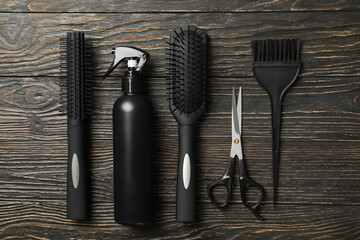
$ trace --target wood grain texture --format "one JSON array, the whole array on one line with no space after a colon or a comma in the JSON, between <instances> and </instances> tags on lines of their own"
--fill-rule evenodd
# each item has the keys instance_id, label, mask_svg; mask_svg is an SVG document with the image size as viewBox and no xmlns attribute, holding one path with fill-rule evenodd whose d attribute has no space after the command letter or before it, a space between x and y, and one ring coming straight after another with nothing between
<instances>
[{"instance_id":1,"label":"wood grain texture","mask_svg":"<svg viewBox=\"0 0 360 240\"><path fill-rule=\"evenodd\" d=\"M230 0L217 1L209 0L183 0L179 1L173 0L156 0L134 1L115 1L111 0L93 1L89 5L89 1L83 0L74 1L68 0L54 0L50 1L42 0L13 0L5 0L0 3L1 12L108 12L124 13L143 12L231 12L258 12L281 11L352 11L360 9L360 5L358 1L354 0L335 0L331 1L313 0L288 0L280 1L270 0L266 1L258 0L253 1L249 0L236 1Z\"/></svg>"},{"instance_id":2,"label":"wood grain texture","mask_svg":"<svg viewBox=\"0 0 360 240\"><path fill-rule=\"evenodd\" d=\"M360 150L359 105L353 101L359 96L360 83L354 78L303 78L299 79L286 96L283 105L282 150L280 174L279 203L353 205L360 205L360 165L358 161ZM21 198L31 202L50 199L65 199L66 165L66 117L59 113L59 80L55 78L38 77L36 78L3 78L0 90L0 139L4 143L0 147L1 154L0 167L2 186L0 200ZM209 99L207 112L198 128L197 146L198 152L197 165L199 197L199 203L207 203L206 188L211 181L221 176L224 170L230 146L229 137L231 133L230 115L231 89L233 85L243 87L243 139L244 151L250 175L264 185L269 194L265 203L271 202L271 149L270 108L267 96L253 78L231 79L210 78L209 83ZM93 141L91 156L95 198L105 202L112 202L112 121L111 111L113 103L120 94L121 85L118 78L112 77L104 81L97 79L94 83L94 111L91 137ZM148 93L154 104L156 144L154 157L158 182L156 193L160 202L174 202L177 164L177 124L168 109L165 78L145 78ZM239 189L235 188L234 201L240 203Z\"/></svg>"},{"instance_id":3,"label":"wood grain texture","mask_svg":"<svg viewBox=\"0 0 360 240\"><path fill-rule=\"evenodd\" d=\"M167 76L167 70L166 50L170 32L180 25L194 24L207 31L210 38L211 59L209 75L215 77L252 77L251 69L252 55L250 41L254 39L279 38L298 38L303 40L302 59L304 63L302 76L359 76L360 63L359 58L360 50L359 43L360 29L358 12L327 12L319 13L311 12L309 13L254 13L238 14L234 13L174 14L10 14L0 14L0 24L3 26L0 31L2 53L0 57L0 76L59 76L59 38L64 37L66 32L72 30L85 32L88 37L93 39L95 48L96 62L95 75L103 76L112 61L111 49L116 46L136 46L148 51L151 55L152 59L147 67L146 75L155 76Z\"/></svg>"},{"instance_id":4,"label":"wood grain texture","mask_svg":"<svg viewBox=\"0 0 360 240\"><path fill-rule=\"evenodd\" d=\"M79 1L8 0L0 2L0 116L0 239L264 239L360 239L360 87L359 2L352 0L322 1L318 0L252 1L162 1ZM135 227L116 224L113 219L112 116L112 105L121 92L121 77L124 72L118 70L105 80L100 80L112 60L111 48L122 45L137 46L150 52L151 58L145 70L146 92L154 104L155 130L154 164L156 207L155 223L149 226ZM185 24L194 24L206 30L210 37L211 59L207 110L197 129L197 177L199 222L192 224L175 223L176 180L178 147L176 122L168 109L166 86L166 42L172 29ZM66 219L66 157L67 151L66 116L60 113L59 50L58 41L67 31L85 31L93 40L95 51L94 111L91 129L91 155L92 216L90 221L77 222ZM272 206L271 139L270 103L267 96L254 79L251 70L251 39L282 38L298 38L303 40L302 57L304 63L301 76L289 90L283 101L280 171L279 204L275 210ZM220 210L210 205L206 192L207 184L223 175L230 148L231 120L230 108L232 87L241 85L243 89L243 149L249 175L265 187L266 197L260 212L267 220L261 223L241 204L239 185L235 180L230 207Z\"/></svg>"},{"instance_id":5,"label":"wood grain texture","mask_svg":"<svg viewBox=\"0 0 360 240\"><path fill-rule=\"evenodd\" d=\"M93 210L93 220L89 222L76 222L66 219L64 201L39 202L35 203L19 201L14 202L10 201L6 202L0 201L1 230L0 235L2 239L99 239L227 239L352 239L359 239L360 225L360 218L358 212L359 207L349 206L335 206L330 208L326 206L312 206L282 205L274 209L269 205L263 207L265 222L260 222L253 216L240 204L233 204L222 210L216 209L208 203L199 205L201 212L199 222L192 224L183 224L174 222L175 217L173 211L175 207L173 203L157 205L161 215L156 218L156 223L148 226L129 226L116 224L113 220L113 207L111 203L97 203Z\"/></svg>"}]
</instances>

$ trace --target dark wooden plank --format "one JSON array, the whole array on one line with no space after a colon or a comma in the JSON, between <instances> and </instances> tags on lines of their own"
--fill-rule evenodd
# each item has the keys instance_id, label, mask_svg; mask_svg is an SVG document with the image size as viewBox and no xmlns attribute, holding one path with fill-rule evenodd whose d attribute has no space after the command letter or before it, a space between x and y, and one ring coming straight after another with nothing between
<instances>
[{"instance_id":1,"label":"dark wooden plank","mask_svg":"<svg viewBox=\"0 0 360 240\"><path fill-rule=\"evenodd\" d=\"M327 1L315 0L293 0L277 1L273 0L269 1L253 0L239 1L225 0L221 1L203 0L205 1L197 0L194 1L188 0L177 1L173 0L168 0L124 1L118 1L106 0L89 2L85 0L72 1L70 0L63 1L57 0L48 1L44 0L28 0L24 1L18 0L12 1L6 0L1 2L0 6L3 12L113 12L122 13L145 12L257 12L280 11L346 11L359 10L360 6L359 2L355 0Z\"/></svg>"},{"instance_id":2,"label":"dark wooden plank","mask_svg":"<svg viewBox=\"0 0 360 240\"><path fill-rule=\"evenodd\" d=\"M240 239L359 239L360 225L359 206L309 206L287 205L280 206L275 209L270 205L263 206L263 216L267 218L265 222L258 221L242 204L233 204L222 210L216 209L208 203L199 205L200 213L199 222L191 224L183 224L174 222L175 218L175 207L173 203L157 205L157 216L154 224L146 226L129 226L115 224L113 218L113 204L96 202L93 206L93 215L91 221L77 222L66 219L65 201L30 202L18 201L0 201L0 216L2 220L0 224L0 238L5 239L116 239Z\"/></svg>"},{"instance_id":3,"label":"dark wooden plank","mask_svg":"<svg viewBox=\"0 0 360 240\"><path fill-rule=\"evenodd\" d=\"M299 79L286 96L284 102L279 198L279 203L360 205L360 165L358 159L360 152L359 103L354 101L359 95L359 81L353 77L341 78L327 77L319 78L304 77ZM24 78L1 78L0 93L0 182L0 201L21 199L31 202L66 198L66 118L59 113L59 79L50 77ZM250 175L264 186L268 194L265 203L271 203L271 138L269 101L265 93L252 78L210 78L209 83L209 99L208 110L198 128L197 148L199 203L207 203L206 188L211 181L221 176L224 170L230 147L230 96L232 85L243 87L243 137L244 151ZM121 84L119 79L112 77L103 81L98 77L94 83L94 95L95 105L91 135L93 140L91 167L94 191L94 199L103 203L112 202L112 125L111 114L112 104L120 94ZM156 193L159 202L174 203L177 165L177 125L168 109L165 78L146 78L146 90L154 104L156 142L155 146L155 175L157 180ZM239 188L234 189L234 202L240 203Z\"/></svg>"},{"instance_id":4,"label":"dark wooden plank","mask_svg":"<svg viewBox=\"0 0 360 240\"><path fill-rule=\"evenodd\" d=\"M360 239L360 166L359 159L360 151L359 104L360 100L359 63L359 14L360 2L353 0L329 1L312 0L260 1L172 1L155 0L139 1L117 1L105 0L101 2L44 0L8 1L1 1L0 60L0 217L0 239L180 239ZM99 80L112 60L110 49L120 45L136 46L150 51L151 59L146 69L146 91L155 105L155 145L154 149L156 210L155 225L134 227L115 224L113 219L112 166L112 104L120 94L122 71L116 71L107 80ZM208 109L198 127L197 143L197 173L199 222L192 224L175 223L176 176L177 168L177 124L168 109L166 88L166 42L172 29L184 24L195 24L207 31L211 40L211 58ZM92 145L91 156L92 216L90 221L77 222L66 219L66 117L59 112L59 54L58 39L70 30L84 31L94 42L96 58L94 89L95 107L91 131ZM303 68L301 76L285 97L283 107L282 150L280 170L279 204L276 210L272 208L272 193L270 108L268 98L252 77L250 40L274 37L303 39ZM223 174L230 147L230 94L233 85L243 87L243 148L250 176L263 185L267 194L260 210L266 222L260 222L241 204L239 186L235 184L230 206L222 211L210 205L206 192L208 184Z\"/></svg>"},{"instance_id":5,"label":"dark wooden plank","mask_svg":"<svg viewBox=\"0 0 360 240\"><path fill-rule=\"evenodd\" d=\"M0 14L0 22L3 26L0 35L3 40L0 44L2 51L0 58L0 68L1 76L59 76L59 38L64 36L65 32L73 30L86 32L94 41L96 60L95 73L99 76L103 75L112 61L111 49L116 46L136 46L149 51L152 57L147 67L146 74L152 76L167 76L166 44L171 30L181 25L195 24L206 30L210 37L210 44L211 64L209 74L214 77L252 77L251 67L252 57L250 41L254 39L279 38L299 38L304 41L302 52L303 66L302 76L359 76L360 61L358 57L360 53L359 42L359 12L340 12L272 13L260 13L232 14L228 13L178 14L34 14ZM115 71L112 76L117 76Z\"/></svg>"}]
</instances>

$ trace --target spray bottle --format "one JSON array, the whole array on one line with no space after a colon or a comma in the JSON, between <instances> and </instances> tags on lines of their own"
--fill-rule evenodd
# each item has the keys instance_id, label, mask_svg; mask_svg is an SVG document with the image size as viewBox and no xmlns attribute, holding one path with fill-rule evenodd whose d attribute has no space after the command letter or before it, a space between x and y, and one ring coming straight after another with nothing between
<instances>
[{"instance_id":1,"label":"spray bottle","mask_svg":"<svg viewBox=\"0 0 360 240\"><path fill-rule=\"evenodd\" d=\"M142 85L141 74L144 66L150 55L145 51L132 47L118 47L113 49L114 59L103 79L107 77L123 60L127 61L127 69L122 81L122 87L123 95L118 98L113 107L113 138L114 160L114 202L115 222L123 224L144 224L152 221L153 215L152 159L152 105L150 101L142 92Z\"/></svg>"}]
</instances>

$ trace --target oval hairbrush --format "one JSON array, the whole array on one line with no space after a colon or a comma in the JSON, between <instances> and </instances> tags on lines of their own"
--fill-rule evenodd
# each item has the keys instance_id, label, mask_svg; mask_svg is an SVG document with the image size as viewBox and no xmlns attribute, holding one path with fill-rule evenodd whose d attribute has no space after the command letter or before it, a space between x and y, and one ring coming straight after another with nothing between
<instances>
[{"instance_id":1,"label":"oval hairbrush","mask_svg":"<svg viewBox=\"0 0 360 240\"><path fill-rule=\"evenodd\" d=\"M199 121L205 110L206 86L208 59L208 38L206 33L202 30L194 26L185 26L177 29L172 32L170 38L169 89L169 103L171 111L179 125L179 154L177 184L177 199L176 220L182 222L191 222L195 221L196 211L196 185L194 157L195 133L195 124Z\"/></svg>"}]
</instances>

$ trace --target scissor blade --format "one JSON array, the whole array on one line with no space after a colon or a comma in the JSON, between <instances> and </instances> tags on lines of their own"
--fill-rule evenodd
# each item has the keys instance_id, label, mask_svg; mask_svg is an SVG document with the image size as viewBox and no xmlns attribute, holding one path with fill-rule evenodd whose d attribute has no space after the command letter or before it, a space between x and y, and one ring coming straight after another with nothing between
<instances>
[{"instance_id":1,"label":"scissor blade","mask_svg":"<svg viewBox=\"0 0 360 240\"><path fill-rule=\"evenodd\" d=\"M240 136L239 126L239 122L237 110L236 101L235 89L233 86L232 101L232 134L233 138L238 136L239 134Z\"/></svg>"},{"instance_id":2,"label":"scissor blade","mask_svg":"<svg viewBox=\"0 0 360 240\"><path fill-rule=\"evenodd\" d=\"M230 156L233 157L238 156L239 160L243 158L242 153L240 134L239 120L238 107L236 103L237 102L236 99L235 88L233 88L232 99L232 143L231 152ZM241 106L240 109L241 111Z\"/></svg>"},{"instance_id":3,"label":"scissor blade","mask_svg":"<svg viewBox=\"0 0 360 240\"><path fill-rule=\"evenodd\" d=\"M237 105L238 121L239 135L241 135L242 121L242 89L240 86L239 90L238 99Z\"/></svg>"}]
</instances>

